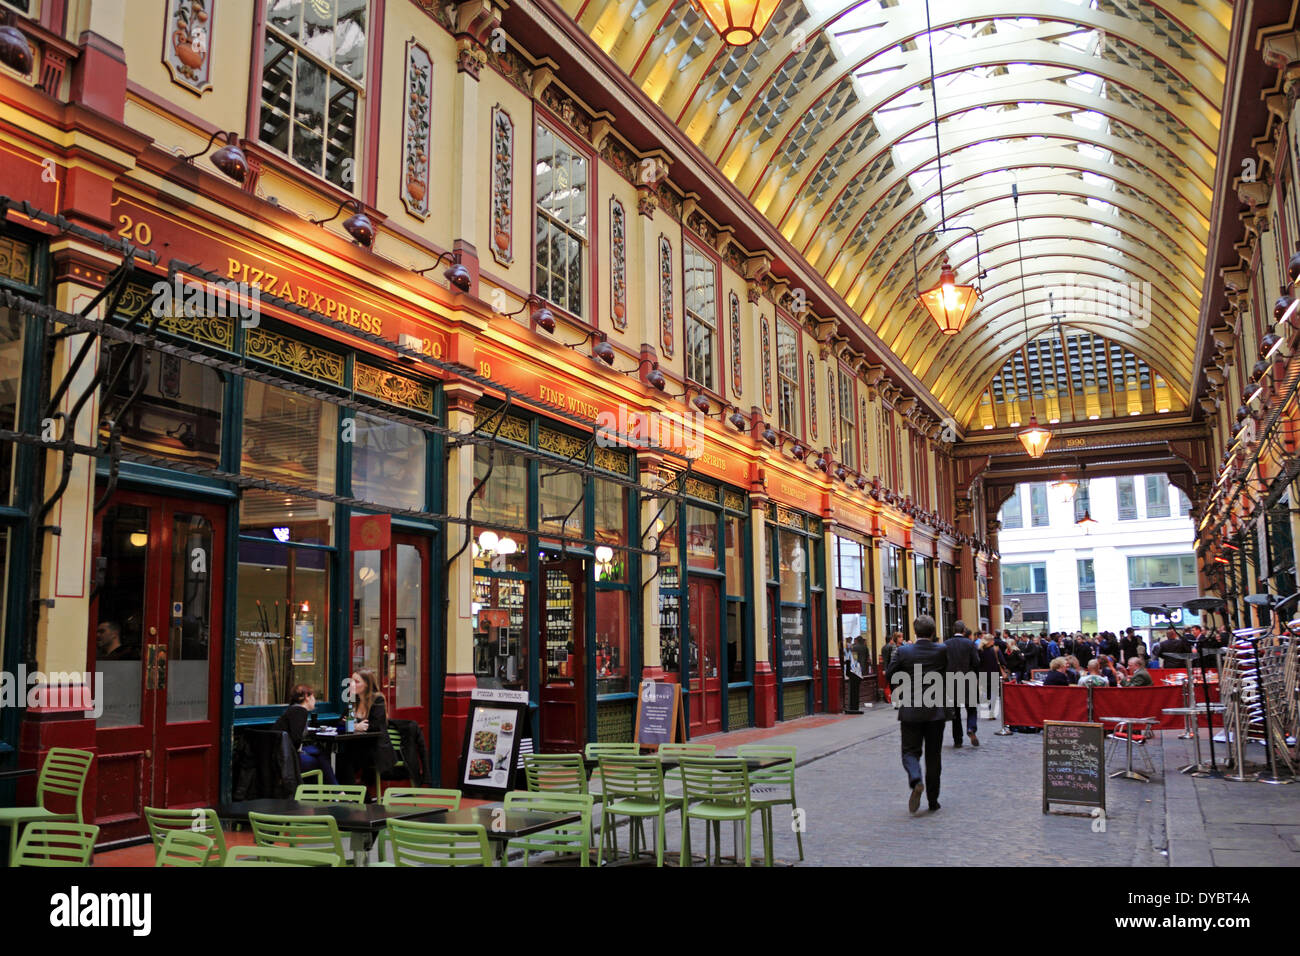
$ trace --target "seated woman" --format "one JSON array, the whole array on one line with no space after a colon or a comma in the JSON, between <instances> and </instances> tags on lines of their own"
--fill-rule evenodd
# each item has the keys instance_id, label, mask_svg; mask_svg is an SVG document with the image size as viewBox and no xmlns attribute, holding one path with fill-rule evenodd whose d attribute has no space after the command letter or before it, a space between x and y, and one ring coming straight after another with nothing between
<instances>
[{"instance_id":1,"label":"seated woman","mask_svg":"<svg viewBox=\"0 0 1300 956\"><path fill-rule=\"evenodd\" d=\"M379 689L379 680L372 669L361 669L352 674L352 698L357 732L378 732L381 736L373 741L373 746L362 747L355 745L351 746L347 762L340 766L339 775L346 784L354 781L356 773L360 772L362 782L368 782L371 772L377 769L381 773L390 769L396 764L396 757L389 739L385 697Z\"/></svg>"},{"instance_id":2,"label":"seated woman","mask_svg":"<svg viewBox=\"0 0 1300 956\"><path fill-rule=\"evenodd\" d=\"M1049 672L1043 677L1042 686L1069 686L1069 681L1066 674L1066 658L1058 656L1050 661L1049 668Z\"/></svg>"},{"instance_id":3,"label":"seated woman","mask_svg":"<svg viewBox=\"0 0 1300 956\"><path fill-rule=\"evenodd\" d=\"M290 705L273 726L273 730L287 732L294 747L299 753L301 771L321 770L323 782L329 784L337 783L328 755L314 745L303 746L303 740L309 720L309 713L315 708L316 700L312 686L298 683L292 690L290 697Z\"/></svg>"},{"instance_id":4,"label":"seated woman","mask_svg":"<svg viewBox=\"0 0 1300 956\"><path fill-rule=\"evenodd\" d=\"M1099 673L1106 678L1108 685L1112 687L1117 686L1118 680L1118 676L1114 668L1112 658L1108 655L1101 655L1098 657L1099 665Z\"/></svg>"}]
</instances>

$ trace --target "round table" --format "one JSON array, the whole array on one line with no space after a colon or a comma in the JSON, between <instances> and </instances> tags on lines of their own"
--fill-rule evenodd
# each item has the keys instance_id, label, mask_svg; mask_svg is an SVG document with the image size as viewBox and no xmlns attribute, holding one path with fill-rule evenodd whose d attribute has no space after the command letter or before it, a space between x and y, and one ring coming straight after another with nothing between
<instances>
[{"instance_id":1,"label":"round table","mask_svg":"<svg viewBox=\"0 0 1300 956\"><path fill-rule=\"evenodd\" d=\"M1134 718L1130 717L1100 717L1101 722L1116 724L1111 735L1119 733L1121 729L1125 730L1127 756L1125 769L1109 774L1111 778L1121 778L1149 782L1150 776L1133 768L1133 725L1141 725L1144 739L1151 726L1159 723L1159 718L1151 717Z\"/></svg>"}]
</instances>

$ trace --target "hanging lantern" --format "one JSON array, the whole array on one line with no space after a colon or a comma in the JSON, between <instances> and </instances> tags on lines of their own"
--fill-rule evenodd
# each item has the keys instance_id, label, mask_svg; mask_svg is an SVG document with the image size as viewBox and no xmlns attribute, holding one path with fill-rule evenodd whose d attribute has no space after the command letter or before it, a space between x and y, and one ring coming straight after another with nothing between
<instances>
[{"instance_id":1,"label":"hanging lantern","mask_svg":"<svg viewBox=\"0 0 1300 956\"><path fill-rule=\"evenodd\" d=\"M1063 472L1061 476L1057 481L1050 483L1050 489L1060 502L1064 504L1068 504L1073 500L1078 488L1078 482L1070 478Z\"/></svg>"},{"instance_id":2,"label":"hanging lantern","mask_svg":"<svg viewBox=\"0 0 1300 956\"><path fill-rule=\"evenodd\" d=\"M919 300L945 336L959 333L970 316L981 294L975 286L957 284L954 270L948 262L944 260L938 285L920 295Z\"/></svg>"},{"instance_id":3,"label":"hanging lantern","mask_svg":"<svg viewBox=\"0 0 1300 956\"><path fill-rule=\"evenodd\" d=\"M1038 425L1035 416L1031 415L1031 419L1028 427L1020 431L1017 436L1032 459L1039 459L1045 452L1046 448L1052 437L1051 431Z\"/></svg>"},{"instance_id":4,"label":"hanging lantern","mask_svg":"<svg viewBox=\"0 0 1300 956\"><path fill-rule=\"evenodd\" d=\"M759 38L771 20L779 5L779 0L697 0L698 6L725 44L733 46L746 46Z\"/></svg>"}]
</instances>

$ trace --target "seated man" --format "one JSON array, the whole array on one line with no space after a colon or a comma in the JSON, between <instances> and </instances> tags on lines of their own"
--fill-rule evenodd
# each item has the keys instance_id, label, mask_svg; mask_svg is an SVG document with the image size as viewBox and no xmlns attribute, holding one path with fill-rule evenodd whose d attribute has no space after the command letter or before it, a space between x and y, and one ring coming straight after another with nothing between
<instances>
[{"instance_id":1,"label":"seated man","mask_svg":"<svg viewBox=\"0 0 1300 956\"><path fill-rule=\"evenodd\" d=\"M1070 682L1066 673L1066 659L1059 656L1051 660L1049 672L1043 677L1042 686L1069 686Z\"/></svg>"},{"instance_id":2,"label":"seated man","mask_svg":"<svg viewBox=\"0 0 1300 956\"><path fill-rule=\"evenodd\" d=\"M1100 673L1100 662L1098 658L1094 658L1087 663L1087 671L1077 682L1079 686L1084 686L1105 687L1109 685L1107 678Z\"/></svg>"},{"instance_id":3,"label":"seated man","mask_svg":"<svg viewBox=\"0 0 1300 956\"><path fill-rule=\"evenodd\" d=\"M1128 670L1130 675L1123 685L1127 687L1152 686L1153 682L1144 662L1140 657L1132 657L1128 663Z\"/></svg>"}]
</instances>

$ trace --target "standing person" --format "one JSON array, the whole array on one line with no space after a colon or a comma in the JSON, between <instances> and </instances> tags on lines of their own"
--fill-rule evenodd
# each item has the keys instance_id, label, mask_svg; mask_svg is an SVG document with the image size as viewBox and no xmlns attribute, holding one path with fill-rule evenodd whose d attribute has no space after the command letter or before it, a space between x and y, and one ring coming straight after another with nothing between
<instances>
[{"instance_id":1,"label":"standing person","mask_svg":"<svg viewBox=\"0 0 1300 956\"><path fill-rule=\"evenodd\" d=\"M921 796L925 792L931 812L939 810L942 738L949 714L945 706L920 706L925 675L936 674L943 688L947 664L947 655L944 647L933 642L935 623L929 615L920 615L914 621L915 642L898 648L892 657L888 677L892 687L895 673L901 672L906 676L898 682L900 698L896 702L899 712L902 763L908 776L910 792L908 807L912 814L919 808ZM922 783L921 758L924 750L925 779Z\"/></svg>"},{"instance_id":2,"label":"standing person","mask_svg":"<svg viewBox=\"0 0 1300 956\"><path fill-rule=\"evenodd\" d=\"M1121 660L1127 660L1138 655L1139 641L1135 634L1134 627L1128 627L1124 633L1124 637L1120 641L1120 645L1119 656Z\"/></svg>"},{"instance_id":3,"label":"standing person","mask_svg":"<svg viewBox=\"0 0 1300 956\"><path fill-rule=\"evenodd\" d=\"M943 644L947 658L947 673L965 676L963 681L954 682L957 696L952 702L952 736L954 749L963 746L961 735L961 711L965 709L967 734L973 747L978 747L978 684L975 676L980 672L982 665L980 654L976 644L968 635L966 625L960 620L955 623L953 635L946 639Z\"/></svg>"},{"instance_id":4,"label":"standing person","mask_svg":"<svg viewBox=\"0 0 1300 956\"><path fill-rule=\"evenodd\" d=\"M897 649L903 642L903 634L899 631L894 631L882 649L879 675L884 679L884 690L886 702L890 702L892 698L888 680L889 666Z\"/></svg>"},{"instance_id":5,"label":"standing person","mask_svg":"<svg viewBox=\"0 0 1300 956\"><path fill-rule=\"evenodd\" d=\"M1003 657L1004 667L1016 681L1023 680L1025 669L1026 659L1015 638L1008 637Z\"/></svg>"}]
</instances>

